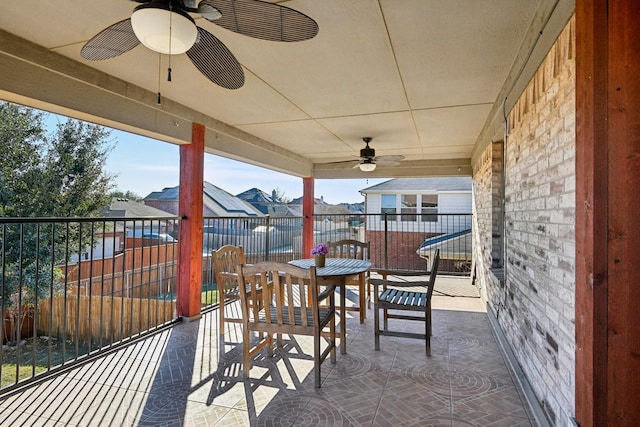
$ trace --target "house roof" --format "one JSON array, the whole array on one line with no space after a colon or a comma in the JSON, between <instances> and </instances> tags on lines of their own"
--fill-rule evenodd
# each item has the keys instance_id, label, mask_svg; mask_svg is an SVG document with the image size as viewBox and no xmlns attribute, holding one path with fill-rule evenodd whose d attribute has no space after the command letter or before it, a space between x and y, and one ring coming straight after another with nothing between
<instances>
[{"instance_id":1,"label":"house roof","mask_svg":"<svg viewBox=\"0 0 640 427\"><path fill-rule=\"evenodd\" d=\"M231 194L224 190L206 181L204 183L204 203L207 208L219 215L227 215L231 214L245 216L263 216L263 213L261 212L252 205L244 200Z\"/></svg>"},{"instance_id":2,"label":"house roof","mask_svg":"<svg viewBox=\"0 0 640 427\"><path fill-rule=\"evenodd\" d=\"M121 217L133 218L140 217L174 217L174 215L151 206L146 205L142 203L124 198L112 198L108 206L101 210L101 216L112 218Z\"/></svg>"},{"instance_id":3,"label":"house roof","mask_svg":"<svg viewBox=\"0 0 640 427\"><path fill-rule=\"evenodd\" d=\"M436 236L425 240L415 252L422 257L429 257L437 249L441 249L441 258L448 259L467 260L472 252L472 244L471 229L467 229L452 233Z\"/></svg>"},{"instance_id":4,"label":"house roof","mask_svg":"<svg viewBox=\"0 0 640 427\"><path fill-rule=\"evenodd\" d=\"M359 191L363 193L399 192L412 191L417 191L421 192L432 191L436 191L440 192L447 191L472 191L472 177L432 177L430 178L406 178L392 179Z\"/></svg>"},{"instance_id":5,"label":"house roof","mask_svg":"<svg viewBox=\"0 0 640 427\"><path fill-rule=\"evenodd\" d=\"M329 205L323 200L325 199L321 196L320 198L314 198L314 206L325 205ZM289 205L302 205L303 203L303 197L299 197L294 199L289 202Z\"/></svg>"},{"instance_id":6,"label":"house roof","mask_svg":"<svg viewBox=\"0 0 640 427\"><path fill-rule=\"evenodd\" d=\"M259 189L254 187L241 193L235 196L245 201L264 214L269 214L271 208L273 204L272 198L265 192Z\"/></svg>"},{"instance_id":7,"label":"house roof","mask_svg":"<svg viewBox=\"0 0 640 427\"><path fill-rule=\"evenodd\" d=\"M265 192L255 187L236 195L236 196L250 203L255 204L255 203L268 204L273 202L271 196Z\"/></svg>"},{"instance_id":8,"label":"house roof","mask_svg":"<svg viewBox=\"0 0 640 427\"><path fill-rule=\"evenodd\" d=\"M302 216L302 212L290 207L286 205L278 204L280 205L276 205L267 207L267 213L272 216L279 217L283 217Z\"/></svg>"},{"instance_id":9,"label":"house roof","mask_svg":"<svg viewBox=\"0 0 640 427\"><path fill-rule=\"evenodd\" d=\"M204 207L217 216L225 216L229 215L240 216L263 216L263 213L249 203L206 181L204 181L204 189L203 201ZM177 203L179 198L179 186L174 187L168 187L159 192L152 192L143 200L149 200L172 201Z\"/></svg>"},{"instance_id":10,"label":"house roof","mask_svg":"<svg viewBox=\"0 0 640 427\"><path fill-rule=\"evenodd\" d=\"M344 215L352 213L347 206L343 205L335 205L329 204L325 202L322 196L319 198L314 198L314 214L342 214ZM301 197L291 201L288 206L294 211L300 211L300 215L302 212L303 197Z\"/></svg>"}]
</instances>

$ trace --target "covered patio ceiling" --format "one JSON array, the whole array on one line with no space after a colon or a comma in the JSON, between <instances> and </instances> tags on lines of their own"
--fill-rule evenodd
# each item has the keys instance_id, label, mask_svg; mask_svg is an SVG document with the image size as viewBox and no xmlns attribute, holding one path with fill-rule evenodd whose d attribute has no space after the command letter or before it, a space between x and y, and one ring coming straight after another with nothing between
<instances>
[{"instance_id":1,"label":"covered patio ceiling","mask_svg":"<svg viewBox=\"0 0 640 427\"><path fill-rule=\"evenodd\" d=\"M301 177L328 178L394 177L441 175L470 175L472 162L490 141L503 138L504 112L510 109L573 12L574 0L296 0L275 2L311 16L319 25L319 34L309 41L281 43L255 39L228 31L194 14L196 24L213 34L225 44L243 67L246 83L238 90L224 89L205 79L184 54L171 57L172 82L166 82L168 59L140 45L119 57L99 62L87 61L80 56L81 47L93 36L111 24L129 17L138 3L126 0L0 1L0 98L178 144L190 143L192 121L206 126L205 151ZM369 174L353 168L365 137L372 137L377 156L402 154L405 159L397 167L381 166ZM157 105L157 90L163 95L161 105Z\"/></svg>"}]
</instances>

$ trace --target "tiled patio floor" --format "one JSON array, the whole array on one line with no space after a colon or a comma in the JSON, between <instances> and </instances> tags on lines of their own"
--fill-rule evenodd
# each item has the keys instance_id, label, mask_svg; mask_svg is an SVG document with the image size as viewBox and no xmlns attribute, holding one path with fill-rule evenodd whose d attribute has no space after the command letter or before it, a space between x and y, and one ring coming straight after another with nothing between
<instances>
[{"instance_id":1,"label":"tiled patio floor","mask_svg":"<svg viewBox=\"0 0 640 427\"><path fill-rule=\"evenodd\" d=\"M322 389L314 389L310 340L297 337L286 342L273 358L263 357L254 364L250 379L243 380L241 369L241 347L231 344L224 347L224 357L218 357L217 311L206 314L199 321L184 323L13 394L0 400L0 425L161 426L446 426L534 426L535 422L509 372L497 345L480 299L460 296L455 298L436 295L434 301L432 357L425 357L423 341L381 336L381 352L373 349L373 312L369 309L366 323L361 326L354 316L348 317L348 355L339 355L335 366L328 360L322 366ZM468 279L438 277L438 289L458 295L469 294ZM238 343L241 337L233 324L226 339Z\"/></svg>"}]
</instances>

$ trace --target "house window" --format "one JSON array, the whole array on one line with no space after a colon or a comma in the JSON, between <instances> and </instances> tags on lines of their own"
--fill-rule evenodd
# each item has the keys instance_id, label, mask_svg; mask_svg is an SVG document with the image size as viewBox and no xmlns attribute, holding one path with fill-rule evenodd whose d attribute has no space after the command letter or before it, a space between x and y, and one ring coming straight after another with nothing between
<instances>
[{"instance_id":1,"label":"house window","mask_svg":"<svg viewBox=\"0 0 640 427\"><path fill-rule=\"evenodd\" d=\"M381 214L397 214L396 205L396 194L381 194ZM392 216L388 219L395 221L397 217Z\"/></svg>"},{"instance_id":2,"label":"house window","mask_svg":"<svg viewBox=\"0 0 640 427\"><path fill-rule=\"evenodd\" d=\"M405 195L401 195L401 221L416 221L417 205L417 195L413 194L407 194Z\"/></svg>"},{"instance_id":3,"label":"house window","mask_svg":"<svg viewBox=\"0 0 640 427\"><path fill-rule=\"evenodd\" d=\"M423 222L438 222L438 215L437 217L438 210L438 195L422 195L421 200L421 214L422 212L421 218Z\"/></svg>"}]
</instances>

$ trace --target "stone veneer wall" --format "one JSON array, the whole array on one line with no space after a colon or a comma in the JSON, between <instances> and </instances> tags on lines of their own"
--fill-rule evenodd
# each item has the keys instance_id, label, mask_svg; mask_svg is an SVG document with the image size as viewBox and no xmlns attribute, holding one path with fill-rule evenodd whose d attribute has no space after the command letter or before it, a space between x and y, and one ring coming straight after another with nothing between
<instances>
[{"instance_id":1,"label":"stone veneer wall","mask_svg":"<svg viewBox=\"0 0 640 427\"><path fill-rule=\"evenodd\" d=\"M575 24L572 18L508 116L509 133L506 139L505 174L505 234L506 244L504 282L498 279L492 269L492 237L490 233L496 213L492 199L492 182L495 175L493 145L489 146L474 167L475 258L478 265L477 281L509 342L512 350L552 424L566 427L575 410Z\"/></svg>"}]
</instances>

